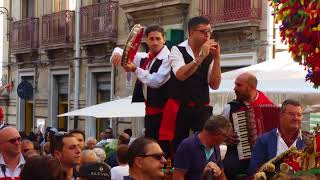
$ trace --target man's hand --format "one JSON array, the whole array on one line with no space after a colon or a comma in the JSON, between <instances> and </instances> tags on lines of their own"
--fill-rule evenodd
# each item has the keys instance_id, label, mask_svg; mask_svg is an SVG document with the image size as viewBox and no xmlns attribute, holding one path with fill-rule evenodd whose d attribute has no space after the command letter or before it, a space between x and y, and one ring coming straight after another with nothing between
<instances>
[{"instance_id":1,"label":"man's hand","mask_svg":"<svg viewBox=\"0 0 320 180\"><path fill-rule=\"evenodd\" d=\"M199 55L200 56L204 57L203 58L207 57L210 51L211 43L210 45L210 40L206 41L201 47L201 49Z\"/></svg>"},{"instance_id":2,"label":"man's hand","mask_svg":"<svg viewBox=\"0 0 320 180\"><path fill-rule=\"evenodd\" d=\"M221 175L222 172L219 166L215 163L211 161L205 166L205 167L203 171L203 175L206 176L207 176L208 172L211 170L216 177Z\"/></svg>"},{"instance_id":3,"label":"man's hand","mask_svg":"<svg viewBox=\"0 0 320 180\"><path fill-rule=\"evenodd\" d=\"M112 64L117 65L119 65L121 63L121 59L122 57L119 53L115 53L115 55L114 53L111 59Z\"/></svg>"},{"instance_id":4,"label":"man's hand","mask_svg":"<svg viewBox=\"0 0 320 180\"><path fill-rule=\"evenodd\" d=\"M220 58L220 47L219 43L215 42L214 40L210 40L210 51L216 60L219 56Z\"/></svg>"},{"instance_id":5,"label":"man's hand","mask_svg":"<svg viewBox=\"0 0 320 180\"><path fill-rule=\"evenodd\" d=\"M127 63L123 65L124 70L127 72L135 72L137 67L133 62L127 62Z\"/></svg>"},{"instance_id":6,"label":"man's hand","mask_svg":"<svg viewBox=\"0 0 320 180\"><path fill-rule=\"evenodd\" d=\"M227 136L225 142L229 145L235 145L239 143L240 142L239 137L234 131L232 132L228 135Z\"/></svg>"}]
</instances>

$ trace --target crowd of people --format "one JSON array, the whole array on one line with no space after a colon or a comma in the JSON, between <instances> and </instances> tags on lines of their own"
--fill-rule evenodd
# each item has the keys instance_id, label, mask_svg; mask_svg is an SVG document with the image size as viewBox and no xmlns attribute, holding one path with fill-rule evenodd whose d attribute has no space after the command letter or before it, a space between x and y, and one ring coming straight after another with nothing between
<instances>
[{"instance_id":1,"label":"crowd of people","mask_svg":"<svg viewBox=\"0 0 320 180\"><path fill-rule=\"evenodd\" d=\"M278 125L258 137L251 150L251 158L242 159L237 149L242 136L235 131L235 124L234 113L246 110L247 106L275 105L263 92L257 89L258 79L251 73L242 73L236 78L234 90L237 97L226 105L221 115L212 115L212 108L209 104L209 88L218 89L221 81L220 54L220 45L211 37L212 29L208 19L200 16L189 19L188 24L188 39L169 50L165 44L165 37L163 28L156 25L148 26L145 31L146 43L149 49L148 53L137 53L133 59L122 65L125 71L134 73L137 78L133 94L132 102L146 102L146 112L144 121L145 129L145 137L133 138L131 129L127 129L120 133L116 141L111 127L100 133L99 141L94 137L85 138L84 132L77 130L63 132L51 127L47 128L44 136L39 133L27 136L19 132L13 127L2 126L0 130L0 180L4 180L13 178L22 180L37 179L59 180L64 179L70 180L74 179L151 180L163 179L186 180L214 179L223 180L234 180L251 179L259 167L264 163L292 147L303 148L304 144L301 131L302 107L299 102L291 99L286 100L282 103ZM123 49L115 48L111 57L111 62L116 65L121 64ZM221 147L222 143L227 146L226 155L222 156Z\"/></svg>"}]
</instances>

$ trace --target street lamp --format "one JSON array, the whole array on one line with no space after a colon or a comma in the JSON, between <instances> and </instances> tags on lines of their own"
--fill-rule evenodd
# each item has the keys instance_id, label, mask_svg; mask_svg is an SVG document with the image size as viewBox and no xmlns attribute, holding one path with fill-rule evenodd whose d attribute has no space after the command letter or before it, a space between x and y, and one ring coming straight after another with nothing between
<instances>
[{"instance_id":1,"label":"street lamp","mask_svg":"<svg viewBox=\"0 0 320 180\"><path fill-rule=\"evenodd\" d=\"M13 20L9 13L8 9L5 7L0 7L0 15L4 14L5 16L6 14L7 19L6 17L7 21L7 31L6 36L7 34L7 39L9 42L10 32L10 22Z\"/></svg>"}]
</instances>

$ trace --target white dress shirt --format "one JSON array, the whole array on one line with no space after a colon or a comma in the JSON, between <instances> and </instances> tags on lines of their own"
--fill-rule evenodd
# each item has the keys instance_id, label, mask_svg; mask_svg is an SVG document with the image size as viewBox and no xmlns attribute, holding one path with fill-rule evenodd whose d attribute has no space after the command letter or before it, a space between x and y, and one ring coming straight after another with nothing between
<instances>
[{"instance_id":1,"label":"white dress shirt","mask_svg":"<svg viewBox=\"0 0 320 180\"><path fill-rule=\"evenodd\" d=\"M171 61L171 65L173 73L176 75L176 73L181 67L185 65L185 62L182 54L177 47L177 46L173 46L171 50L171 52L169 56L169 60ZM194 59L195 59L195 57L191 48L188 42L188 40L185 40L185 41L179 44L178 46L182 47L185 47L188 54ZM208 82L209 80L209 76L210 76L213 64L213 61L212 61L209 67L208 76Z\"/></svg>"},{"instance_id":2,"label":"white dress shirt","mask_svg":"<svg viewBox=\"0 0 320 180\"><path fill-rule=\"evenodd\" d=\"M137 67L135 72L134 72L139 80L143 83L143 88L144 96L146 97L147 86L153 88L158 88L169 80L170 76L170 72L171 68L169 60L169 54L170 52L166 45L164 46L157 56L153 58L151 62L148 64L146 69L145 70L141 68L140 67L140 63L141 59L146 58L148 57L148 53L142 52L138 52L135 56L133 61L134 63ZM163 61L157 72L150 73L150 70L156 59ZM118 53L122 56L123 50L122 49L117 47L114 50L111 57L116 53Z\"/></svg>"},{"instance_id":3,"label":"white dress shirt","mask_svg":"<svg viewBox=\"0 0 320 180\"><path fill-rule=\"evenodd\" d=\"M292 147L296 147L297 140L300 138L301 140L302 138L301 129L297 138L291 146L289 148L287 145L281 136L281 135L278 129L277 128L277 133L276 131L277 137L277 154L276 154L277 156L286 151L290 148Z\"/></svg>"},{"instance_id":4,"label":"white dress shirt","mask_svg":"<svg viewBox=\"0 0 320 180\"><path fill-rule=\"evenodd\" d=\"M231 107L230 104L226 104L224 107L224 108L220 115L224 117L225 117L225 118L230 120L231 119L230 116ZM258 92L257 90L257 95L255 99L255 101L257 100L260 94L259 90ZM245 105L249 105L250 103L245 101L243 102Z\"/></svg>"}]
</instances>

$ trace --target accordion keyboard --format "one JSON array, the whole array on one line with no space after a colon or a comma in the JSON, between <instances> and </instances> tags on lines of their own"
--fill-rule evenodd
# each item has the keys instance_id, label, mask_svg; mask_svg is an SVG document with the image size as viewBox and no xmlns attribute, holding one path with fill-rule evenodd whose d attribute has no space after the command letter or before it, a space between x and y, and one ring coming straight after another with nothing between
<instances>
[{"instance_id":1,"label":"accordion keyboard","mask_svg":"<svg viewBox=\"0 0 320 180\"><path fill-rule=\"evenodd\" d=\"M239 137L240 142L239 143L237 146L238 153L239 157L240 160L247 159L249 159L251 156L251 149L249 141L247 125L246 113L245 111L241 111L232 114L234 130Z\"/></svg>"}]
</instances>

